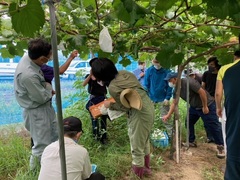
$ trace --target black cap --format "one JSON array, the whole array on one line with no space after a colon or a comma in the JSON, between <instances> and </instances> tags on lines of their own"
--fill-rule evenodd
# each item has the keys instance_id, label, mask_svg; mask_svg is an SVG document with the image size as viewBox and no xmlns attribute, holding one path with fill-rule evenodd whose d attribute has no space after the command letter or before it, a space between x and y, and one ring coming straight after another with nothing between
<instances>
[{"instance_id":1,"label":"black cap","mask_svg":"<svg viewBox=\"0 0 240 180\"><path fill-rule=\"evenodd\" d=\"M63 120L64 132L75 131L80 132L82 131L83 133L82 127L82 123L80 119L76 117L71 116L69 117L68 117L64 119Z\"/></svg>"}]
</instances>

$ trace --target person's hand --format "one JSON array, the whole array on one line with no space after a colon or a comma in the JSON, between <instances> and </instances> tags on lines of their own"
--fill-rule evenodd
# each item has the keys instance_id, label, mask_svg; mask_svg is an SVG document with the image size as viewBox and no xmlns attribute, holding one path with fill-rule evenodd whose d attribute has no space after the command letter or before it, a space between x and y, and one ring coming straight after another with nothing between
<instances>
[{"instance_id":1,"label":"person's hand","mask_svg":"<svg viewBox=\"0 0 240 180\"><path fill-rule=\"evenodd\" d=\"M169 104L169 100L165 99L163 102L164 107L165 106L168 106Z\"/></svg>"},{"instance_id":2,"label":"person's hand","mask_svg":"<svg viewBox=\"0 0 240 180\"><path fill-rule=\"evenodd\" d=\"M108 101L104 101L104 105L107 109L108 108L110 107L110 103L112 103Z\"/></svg>"},{"instance_id":3,"label":"person's hand","mask_svg":"<svg viewBox=\"0 0 240 180\"><path fill-rule=\"evenodd\" d=\"M209 110L207 106L202 108L203 114L208 114L209 112Z\"/></svg>"},{"instance_id":4,"label":"person's hand","mask_svg":"<svg viewBox=\"0 0 240 180\"><path fill-rule=\"evenodd\" d=\"M216 112L218 117L221 118L222 118L222 108L218 109L217 107Z\"/></svg>"},{"instance_id":5,"label":"person's hand","mask_svg":"<svg viewBox=\"0 0 240 180\"><path fill-rule=\"evenodd\" d=\"M89 78L93 79L91 80L96 80L96 79L92 72L92 68L90 71Z\"/></svg>"},{"instance_id":6,"label":"person's hand","mask_svg":"<svg viewBox=\"0 0 240 180\"><path fill-rule=\"evenodd\" d=\"M141 74L140 72L140 77L142 77L146 74L143 72Z\"/></svg>"},{"instance_id":7,"label":"person's hand","mask_svg":"<svg viewBox=\"0 0 240 180\"><path fill-rule=\"evenodd\" d=\"M78 56L78 52L79 51L75 50L71 53L70 58L73 59Z\"/></svg>"},{"instance_id":8,"label":"person's hand","mask_svg":"<svg viewBox=\"0 0 240 180\"><path fill-rule=\"evenodd\" d=\"M56 93L55 90L52 90L52 95L53 97Z\"/></svg>"},{"instance_id":9,"label":"person's hand","mask_svg":"<svg viewBox=\"0 0 240 180\"><path fill-rule=\"evenodd\" d=\"M164 115L162 118L163 123L164 122L168 122L167 121L170 117L170 115Z\"/></svg>"}]
</instances>

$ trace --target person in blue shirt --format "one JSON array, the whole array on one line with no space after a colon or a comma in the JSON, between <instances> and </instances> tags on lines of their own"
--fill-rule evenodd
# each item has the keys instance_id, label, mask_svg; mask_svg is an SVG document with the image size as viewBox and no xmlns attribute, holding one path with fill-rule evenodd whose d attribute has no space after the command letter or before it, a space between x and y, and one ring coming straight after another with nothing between
<instances>
[{"instance_id":1,"label":"person in blue shirt","mask_svg":"<svg viewBox=\"0 0 240 180\"><path fill-rule=\"evenodd\" d=\"M139 61L138 62L138 68L134 70L133 69L133 73L136 77L142 86L144 86L144 79L146 70L145 66L145 62Z\"/></svg>"},{"instance_id":2,"label":"person in blue shirt","mask_svg":"<svg viewBox=\"0 0 240 180\"><path fill-rule=\"evenodd\" d=\"M167 114L169 110L170 104L169 106L169 101L172 96L172 87L169 87L168 82L164 80L169 72L171 71L162 67L161 66L158 60L154 59L153 61L152 59L152 66L147 69L146 72L145 76L144 85L145 88L148 92L150 98L155 104L159 106L160 110L160 118ZM172 130L173 126L172 121L167 121L169 122L164 122L165 127L167 131L169 138L172 134Z\"/></svg>"}]
</instances>

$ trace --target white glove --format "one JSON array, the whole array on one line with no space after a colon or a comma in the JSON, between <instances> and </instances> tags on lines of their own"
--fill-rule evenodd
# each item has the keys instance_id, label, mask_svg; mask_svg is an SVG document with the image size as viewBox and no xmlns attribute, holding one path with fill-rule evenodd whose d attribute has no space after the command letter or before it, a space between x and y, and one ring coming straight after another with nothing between
<instances>
[{"instance_id":1,"label":"white glove","mask_svg":"<svg viewBox=\"0 0 240 180\"><path fill-rule=\"evenodd\" d=\"M108 113L107 108L103 105L99 108L102 115L107 115Z\"/></svg>"}]
</instances>

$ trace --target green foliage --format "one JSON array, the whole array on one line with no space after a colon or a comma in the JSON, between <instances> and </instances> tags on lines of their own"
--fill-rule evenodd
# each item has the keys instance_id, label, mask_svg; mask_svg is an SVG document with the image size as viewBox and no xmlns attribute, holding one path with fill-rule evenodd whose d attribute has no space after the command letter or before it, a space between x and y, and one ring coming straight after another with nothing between
<instances>
[{"instance_id":1,"label":"green foliage","mask_svg":"<svg viewBox=\"0 0 240 180\"><path fill-rule=\"evenodd\" d=\"M0 51L2 57L5 58L13 58L14 57L9 51L7 48L1 48Z\"/></svg>"},{"instance_id":2,"label":"green foliage","mask_svg":"<svg viewBox=\"0 0 240 180\"><path fill-rule=\"evenodd\" d=\"M220 51L218 50L217 49L216 54L218 58L221 65L224 65L230 63L228 62L233 62L233 50L234 52L233 48L231 52L231 49L225 49Z\"/></svg>"},{"instance_id":3,"label":"green foliage","mask_svg":"<svg viewBox=\"0 0 240 180\"><path fill-rule=\"evenodd\" d=\"M22 7L15 3L11 3L9 9L9 13L11 16L11 18L14 30L18 33L20 33L24 35L24 36L33 37L35 32L39 30L43 25L45 22L44 16L44 12L39 1L40 0L30 0L26 5Z\"/></svg>"},{"instance_id":4,"label":"green foliage","mask_svg":"<svg viewBox=\"0 0 240 180\"><path fill-rule=\"evenodd\" d=\"M184 58L184 54L180 52L175 53L175 49L177 48L177 44L175 43L170 43L165 45L164 45L158 53L156 57L157 60L160 61L161 65L165 68L175 67L173 66L180 64Z\"/></svg>"},{"instance_id":5,"label":"green foliage","mask_svg":"<svg viewBox=\"0 0 240 180\"><path fill-rule=\"evenodd\" d=\"M165 11L169 10L177 1L175 0L167 0L169 1L162 0L158 0L158 3L156 5L156 10L160 10Z\"/></svg>"},{"instance_id":6,"label":"green foliage","mask_svg":"<svg viewBox=\"0 0 240 180\"><path fill-rule=\"evenodd\" d=\"M86 0L88 1L82 0L82 2L84 6L85 7L87 7L91 6L92 8L96 8L96 5L95 0Z\"/></svg>"},{"instance_id":7,"label":"green foliage","mask_svg":"<svg viewBox=\"0 0 240 180\"><path fill-rule=\"evenodd\" d=\"M228 0L224 1L212 0L203 0L203 2L207 3L207 10L209 14L222 19L226 19L228 16L234 20L237 24L238 26L240 22L239 18L240 16L239 10L240 6L240 4L238 0Z\"/></svg>"},{"instance_id":8,"label":"green foliage","mask_svg":"<svg viewBox=\"0 0 240 180\"><path fill-rule=\"evenodd\" d=\"M131 54L137 61L139 56L143 51L147 53L158 53L159 60L164 67L172 67L187 61L187 57L185 55L189 50L194 51L193 56L209 51L213 55L216 50L221 51L221 45L229 42L229 38L233 36L238 36L239 32L238 27L240 19L239 6L239 2L235 0L217 1L219 0L191 0L187 1L177 0L153 0L149 1L143 0L108 0L104 1L84 0L63 0L59 3L55 3L57 20L56 24L58 41L65 49L63 54L67 55L74 49L78 49L80 53L80 57L86 57L90 52L99 53L100 56L104 56L110 58L116 63L117 59L112 59L127 54ZM1 34L0 43L5 45L10 43L7 49L3 50L4 57L8 56L19 55L24 52L18 49L26 49L27 46L19 43L28 41L28 37L42 36L50 40L51 34L49 23L50 15L47 10L47 5L42 6L38 0L31 0L24 4L25 1L19 1L11 3L9 9L9 15L11 18L12 24L8 22L6 18L1 18ZM99 34L103 25L107 27L113 40L113 53L106 53L101 51L98 42ZM122 63L125 67L130 62L123 60ZM200 58L197 60L202 60L205 58ZM26 36L23 39L22 35ZM16 48L11 47L16 45ZM213 51L208 50L213 49Z\"/></svg>"},{"instance_id":9,"label":"green foliage","mask_svg":"<svg viewBox=\"0 0 240 180\"><path fill-rule=\"evenodd\" d=\"M25 168L27 163L28 165L28 160L29 153L28 148L29 150L29 145L25 138L19 134L15 133L16 129L10 127L6 128L1 128L0 143L0 152L1 156L0 161L0 179L7 179L4 177L14 177L17 169L23 169L24 166Z\"/></svg>"},{"instance_id":10,"label":"green foliage","mask_svg":"<svg viewBox=\"0 0 240 180\"><path fill-rule=\"evenodd\" d=\"M145 16L148 12L148 10L140 6L133 0L114 0L113 3L113 7L114 7L116 12L119 19L124 21L125 22L130 24L130 26L134 26L136 22L142 18L146 17Z\"/></svg>"},{"instance_id":11,"label":"green foliage","mask_svg":"<svg viewBox=\"0 0 240 180\"><path fill-rule=\"evenodd\" d=\"M131 64L131 60L126 57L123 57L122 60L119 61L120 64L125 65L130 65Z\"/></svg>"}]
</instances>

